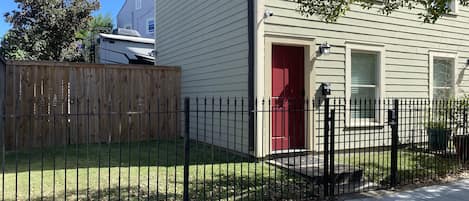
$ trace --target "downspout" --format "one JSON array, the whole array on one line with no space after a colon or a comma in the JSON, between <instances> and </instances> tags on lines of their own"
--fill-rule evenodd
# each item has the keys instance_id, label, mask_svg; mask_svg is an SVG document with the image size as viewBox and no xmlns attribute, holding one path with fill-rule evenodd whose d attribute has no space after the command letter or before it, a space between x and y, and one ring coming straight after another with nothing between
<instances>
[{"instance_id":1,"label":"downspout","mask_svg":"<svg viewBox=\"0 0 469 201\"><path fill-rule=\"evenodd\" d=\"M248 100L249 118L248 116L249 122L249 152L253 152L255 149L254 145L255 141L255 115L254 111L255 103L255 91L254 86L255 88L254 82L255 74L254 76L255 68L255 27L255 3L257 3L257 0L248 0L248 41L249 45L248 62Z\"/></svg>"}]
</instances>

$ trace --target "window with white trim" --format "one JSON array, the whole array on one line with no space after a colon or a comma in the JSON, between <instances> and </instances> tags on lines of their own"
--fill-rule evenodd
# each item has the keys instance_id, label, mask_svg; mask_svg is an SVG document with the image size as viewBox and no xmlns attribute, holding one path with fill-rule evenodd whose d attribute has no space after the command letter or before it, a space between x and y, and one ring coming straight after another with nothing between
<instances>
[{"instance_id":1,"label":"window with white trim","mask_svg":"<svg viewBox=\"0 0 469 201\"><path fill-rule=\"evenodd\" d=\"M447 8L451 9L450 10L451 15L452 14L456 14L458 11L458 4L457 0L452 0L449 2L447 2Z\"/></svg>"},{"instance_id":2,"label":"window with white trim","mask_svg":"<svg viewBox=\"0 0 469 201\"><path fill-rule=\"evenodd\" d=\"M456 54L448 53L430 52L430 72L431 86L430 95L431 99L436 100L447 99L451 97L455 96L456 87L456 83L455 78L456 78L455 69L455 65L457 56Z\"/></svg>"},{"instance_id":3,"label":"window with white trim","mask_svg":"<svg viewBox=\"0 0 469 201\"><path fill-rule=\"evenodd\" d=\"M150 34L154 33L155 31L155 21L152 17L151 19L148 19L147 22L147 33Z\"/></svg>"},{"instance_id":4,"label":"window with white trim","mask_svg":"<svg viewBox=\"0 0 469 201\"><path fill-rule=\"evenodd\" d=\"M348 117L383 123L383 114L378 111L379 107L376 100L384 96L384 65L385 51L384 46L377 45L357 44L346 44L346 98L350 101Z\"/></svg>"},{"instance_id":5,"label":"window with white trim","mask_svg":"<svg viewBox=\"0 0 469 201\"><path fill-rule=\"evenodd\" d=\"M138 10L142 8L142 0L136 0L135 3L135 9Z\"/></svg>"}]
</instances>

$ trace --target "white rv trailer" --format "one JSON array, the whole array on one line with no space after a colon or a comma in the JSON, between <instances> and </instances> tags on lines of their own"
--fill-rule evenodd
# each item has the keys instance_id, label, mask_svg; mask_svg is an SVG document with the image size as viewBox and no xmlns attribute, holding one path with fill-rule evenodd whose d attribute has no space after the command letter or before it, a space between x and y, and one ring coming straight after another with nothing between
<instances>
[{"instance_id":1,"label":"white rv trailer","mask_svg":"<svg viewBox=\"0 0 469 201\"><path fill-rule=\"evenodd\" d=\"M112 64L148 64L153 65L155 61L155 52L154 50L155 40L151 39L133 36L124 35L106 34L99 34L100 38L99 41L100 45L99 52L99 63Z\"/></svg>"}]
</instances>

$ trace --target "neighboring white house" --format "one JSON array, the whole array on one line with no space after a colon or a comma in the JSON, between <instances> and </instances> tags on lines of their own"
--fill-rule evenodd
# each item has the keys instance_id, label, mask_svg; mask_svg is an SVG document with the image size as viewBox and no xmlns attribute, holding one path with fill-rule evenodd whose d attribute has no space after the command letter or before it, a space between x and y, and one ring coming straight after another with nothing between
<instances>
[{"instance_id":1,"label":"neighboring white house","mask_svg":"<svg viewBox=\"0 0 469 201\"><path fill-rule=\"evenodd\" d=\"M106 34L99 34L100 38L99 51L99 63L108 64L146 64L150 65L154 64L154 39L122 35Z\"/></svg>"},{"instance_id":2,"label":"neighboring white house","mask_svg":"<svg viewBox=\"0 0 469 201\"><path fill-rule=\"evenodd\" d=\"M376 7L365 11L357 5L352 6L349 12L335 23L325 23L315 16L308 18L301 15L297 10L298 4L290 0L195 0L191 1L167 0L156 0L156 39L157 61L158 65L180 66L182 70L182 96L215 96L248 97L250 109L254 109L254 100L258 98L279 96L279 89L287 88L280 78L285 77L285 70L279 70L279 67L287 68L294 83L296 92L305 98L317 98L319 89L322 83L331 83L332 96L349 98L364 97L396 97L435 98L453 96L469 92L469 73L468 69L469 49L469 8L451 4L452 14L443 17L434 24L424 24L418 15L419 8L413 10L401 9L388 16L378 14ZM244 127L250 137L237 140L250 149L235 150L259 156L276 151L272 143L272 135L265 126L266 118L255 118L250 115ZM313 150L317 143L314 125L308 126L311 122L306 122L302 148L306 150ZM319 54L320 46L330 47L330 54ZM220 142L231 133L218 136ZM441 77L437 72L442 72L449 76Z\"/></svg>"},{"instance_id":3,"label":"neighboring white house","mask_svg":"<svg viewBox=\"0 0 469 201\"><path fill-rule=\"evenodd\" d=\"M117 19L117 27L119 28L132 29L136 30L140 33L142 37L147 38L155 38L155 23L154 12L155 14L154 0L126 0L124 4L118 14Z\"/></svg>"}]
</instances>

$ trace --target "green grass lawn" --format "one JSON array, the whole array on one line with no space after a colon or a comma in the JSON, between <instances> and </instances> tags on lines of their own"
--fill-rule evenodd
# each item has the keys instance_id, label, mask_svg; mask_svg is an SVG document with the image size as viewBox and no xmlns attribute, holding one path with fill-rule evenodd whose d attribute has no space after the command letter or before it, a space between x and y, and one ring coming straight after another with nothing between
<instances>
[{"instance_id":1,"label":"green grass lawn","mask_svg":"<svg viewBox=\"0 0 469 201\"><path fill-rule=\"evenodd\" d=\"M456 159L452 157L449 157L438 154L434 154L408 149L400 149L398 153L398 184L409 184L418 181L436 179L441 176L457 171L459 169L460 165ZM362 168L364 171L364 177L369 181L389 186L391 170L391 151L385 150L387 151L365 152L350 153L338 155L337 160L338 162Z\"/></svg>"},{"instance_id":2,"label":"green grass lawn","mask_svg":"<svg viewBox=\"0 0 469 201\"><path fill-rule=\"evenodd\" d=\"M33 200L51 200L55 198L59 200L116 200L122 199L137 200L181 200L183 195L184 146L182 140L173 140L169 141L156 141L135 143L78 145L5 153L5 173L0 175L4 183L0 182L1 198L8 200L28 200L29 196ZM320 191L318 187L292 172L272 166L264 161L257 161L251 158L231 153L223 149L204 144L191 142L190 178L189 183L191 200L254 200L258 199L271 200L300 199L311 198ZM442 156L400 148L398 162L398 183L403 184L410 183L420 179L429 179L459 170L459 163L455 160ZM380 184L389 185L391 155L389 150L373 152L336 154L337 162L363 168L365 179Z\"/></svg>"},{"instance_id":3,"label":"green grass lawn","mask_svg":"<svg viewBox=\"0 0 469 201\"><path fill-rule=\"evenodd\" d=\"M59 200L84 200L88 198L92 200L144 199L157 200L181 200L183 195L183 140L173 141L154 141L150 142L114 144L110 145L104 144L83 145L30 150L21 152L9 152L5 154L5 174L0 177L5 181L0 188L4 190L2 196L5 200L15 200L16 195L19 200L41 200L51 200L55 198ZM193 200L215 199L234 200L250 200L262 198L275 200L311 196L313 187L302 178L291 173L259 161L229 153L222 149L206 145L191 143L190 195Z\"/></svg>"}]
</instances>

